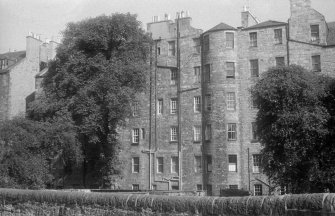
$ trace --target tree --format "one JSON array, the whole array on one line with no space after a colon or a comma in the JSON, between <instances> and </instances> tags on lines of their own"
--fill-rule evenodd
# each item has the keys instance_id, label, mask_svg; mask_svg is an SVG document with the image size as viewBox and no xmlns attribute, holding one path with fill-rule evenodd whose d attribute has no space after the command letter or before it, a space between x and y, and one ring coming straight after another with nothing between
<instances>
[{"instance_id":1,"label":"tree","mask_svg":"<svg viewBox=\"0 0 335 216\"><path fill-rule=\"evenodd\" d=\"M299 66L294 65L287 67L270 68L252 89L252 94L259 108L256 120L258 136L263 147L262 152L262 165L264 173L269 176L272 181L278 185L289 186L292 193L315 192L319 192L327 188L334 190L335 179L322 179L329 170L334 168L334 163L329 166L325 166L329 158L329 154L332 144L330 140L330 125L334 125L333 117L335 112L329 113L330 108L334 106L334 93L332 96L332 103L325 107L325 98L330 97L330 91L327 89L329 85L327 81L329 79L308 71ZM334 172L330 176L334 176Z\"/></svg>"},{"instance_id":2,"label":"tree","mask_svg":"<svg viewBox=\"0 0 335 216\"><path fill-rule=\"evenodd\" d=\"M148 75L149 48L151 44L151 39L141 28L140 22L136 20L136 16L129 14L114 14L110 16L101 16L81 21L77 23L69 23L64 33L63 41L57 51L56 60L50 63L48 72L43 82L44 93L32 107L30 117L37 120L62 119L71 122L76 126L78 137L82 147L84 160L83 166L84 170L83 176L84 184L87 177L96 182L107 176L120 174L121 164L117 159L121 147L118 143L117 129L130 114L131 104L136 94L145 91Z\"/></svg>"}]
</instances>

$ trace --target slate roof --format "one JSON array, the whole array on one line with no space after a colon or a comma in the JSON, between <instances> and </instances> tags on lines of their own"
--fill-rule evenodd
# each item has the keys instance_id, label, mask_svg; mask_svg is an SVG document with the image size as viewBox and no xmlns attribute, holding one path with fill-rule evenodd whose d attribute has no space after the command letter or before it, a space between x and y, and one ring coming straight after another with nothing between
<instances>
[{"instance_id":1,"label":"slate roof","mask_svg":"<svg viewBox=\"0 0 335 216\"><path fill-rule=\"evenodd\" d=\"M231 30L235 30L237 29L229 25L224 23L221 23L217 25L205 32L213 32L218 31Z\"/></svg>"},{"instance_id":2,"label":"slate roof","mask_svg":"<svg viewBox=\"0 0 335 216\"><path fill-rule=\"evenodd\" d=\"M25 58L26 54L26 51L18 51L14 52L9 52L1 54L0 55L0 59L5 59L14 60L18 61L24 58Z\"/></svg>"},{"instance_id":3,"label":"slate roof","mask_svg":"<svg viewBox=\"0 0 335 216\"><path fill-rule=\"evenodd\" d=\"M327 41L327 45L335 45L335 22L329 22L328 24L327 22L328 28L329 32L328 30Z\"/></svg>"},{"instance_id":4,"label":"slate roof","mask_svg":"<svg viewBox=\"0 0 335 216\"><path fill-rule=\"evenodd\" d=\"M270 20L263 22L257 24L243 29L244 30L248 30L257 29L266 28L280 26L286 25L288 23L276 21Z\"/></svg>"}]
</instances>

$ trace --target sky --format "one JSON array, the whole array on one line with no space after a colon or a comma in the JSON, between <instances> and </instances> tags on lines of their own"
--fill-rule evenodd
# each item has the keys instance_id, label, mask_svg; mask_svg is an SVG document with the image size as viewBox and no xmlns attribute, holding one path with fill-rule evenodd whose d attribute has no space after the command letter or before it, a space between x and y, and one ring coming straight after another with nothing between
<instances>
[{"instance_id":1,"label":"sky","mask_svg":"<svg viewBox=\"0 0 335 216\"><path fill-rule=\"evenodd\" d=\"M162 19L166 13L171 15L171 18L175 18L176 12L185 11L187 10L192 18L192 23L193 27L201 29L205 31L222 22L237 27L241 25L240 14L244 5L249 5L250 11L261 21L273 20L286 22L290 15L290 0L0 0L0 53L17 50L25 50L25 38L30 31L41 36L41 40L50 39L56 39L66 27L66 23L79 21L86 18L99 16L103 14L108 15L118 12L123 13L129 12L138 15L138 20L142 22L143 28L146 29L146 23L151 22L153 16L158 16ZM324 15L327 22L335 21L335 0L312 0L312 7Z\"/></svg>"}]
</instances>

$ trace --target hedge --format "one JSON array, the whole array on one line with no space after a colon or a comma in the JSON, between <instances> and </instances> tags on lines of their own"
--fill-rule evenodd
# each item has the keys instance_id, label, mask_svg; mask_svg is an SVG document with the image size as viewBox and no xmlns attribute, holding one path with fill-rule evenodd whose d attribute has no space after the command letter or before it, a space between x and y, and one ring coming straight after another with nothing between
<instances>
[{"instance_id":1,"label":"hedge","mask_svg":"<svg viewBox=\"0 0 335 216\"><path fill-rule=\"evenodd\" d=\"M284 215L335 215L335 194L307 194L295 195L273 196L224 197L207 197L185 196L164 196L144 194L133 194L101 193L67 192L63 191L33 190L0 189L0 204L3 208L5 204L16 205L24 203L37 204L51 206L86 207L98 209L109 210L118 209L133 212L141 212L146 211L151 212L155 215L165 214L174 215L172 214L195 215L229 215L233 216L256 215L271 215L275 216Z\"/></svg>"}]
</instances>

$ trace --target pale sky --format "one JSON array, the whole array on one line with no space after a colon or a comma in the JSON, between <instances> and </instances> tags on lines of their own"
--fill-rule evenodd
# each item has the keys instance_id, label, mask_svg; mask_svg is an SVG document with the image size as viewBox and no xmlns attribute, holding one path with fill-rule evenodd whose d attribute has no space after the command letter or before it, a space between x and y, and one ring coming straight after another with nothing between
<instances>
[{"instance_id":1,"label":"pale sky","mask_svg":"<svg viewBox=\"0 0 335 216\"><path fill-rule=\"evenodd\" d=\"M50 39L60 34L66 27L66 23L78 21L90 17L95 17L104 14L109 15L116 12L124 13L129 12L138 15L138 19L142 22L144 30L146 27L146 23L151 22L153 16L158 15L162 19L165 13L171 14L171 18L175 18L176 12L188 10L192 19L192 25L205 31L222 22L226 23L235 27L239 27L241 22L240 18L243 5L249 4L250 10L261 22L269 20L286 21L289 17L289 0L0 0L0 53L17 50L25 50L25 37L31 32L41 35L41 39ZM327 22L335 21L335 0L312 0L312 7L324 15Z\"/></svg>"}]
</instances>

